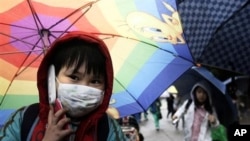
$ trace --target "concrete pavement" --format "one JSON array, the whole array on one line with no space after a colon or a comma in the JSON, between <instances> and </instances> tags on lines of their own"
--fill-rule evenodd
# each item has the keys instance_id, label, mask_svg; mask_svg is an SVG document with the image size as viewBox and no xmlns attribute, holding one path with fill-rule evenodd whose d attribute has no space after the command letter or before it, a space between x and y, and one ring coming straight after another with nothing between
<instances>
[{"instance_id":1,"label":"concrete pavement","mask_svg":"<svg viewBox=\"0 0 250 141\"><path fill-rule=\"evenodd\" d=\"M153 118L151 113L148 110L148 120L145 120L143 114L142 115L141 123L140 124L140 128L141 132L144 136L144 141L181 141L183 140L183 136L182 123L179 123L179 127L177 131L175 127L172 123L171 120L166 118L167 112L166 100L164 99L162 99L162 105L161 109L163 118L160 121L160 131L156 131L154 124Z\"/></svg>"}]
</instances>

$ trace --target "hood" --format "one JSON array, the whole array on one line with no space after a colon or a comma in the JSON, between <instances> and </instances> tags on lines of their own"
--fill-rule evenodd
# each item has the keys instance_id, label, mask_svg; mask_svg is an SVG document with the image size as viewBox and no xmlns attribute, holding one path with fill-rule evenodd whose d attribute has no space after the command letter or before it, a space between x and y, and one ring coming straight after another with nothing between
<instances>
[{"instance_id":1,"label":"hood","mask_svg":"<svg viewBox=\"0 0 250 141\"><path fill-rule=\"evenodd\" d=\"M203 88L207 93L208 94L208 98L211 106L212 104L212 98L210 84L205 81L200 81L198 82L192 87L190 95L192 100L196 102L195 98L194 100L194 96L195 92L194 94L196 88L199 87Z\"/></svg>"},{"instance_id":2,"label":"hood","mask_svg":"<svg viewBox=\"0 0 250 141\"><path fill-rule=\"evenodd\" d=\"M56 52L58 51L56 50L61 50L64 48L61 46L57 46L57 44L63 41L66 41L74 37L75 38L76 37L90 43L96 43L98 44L100 49L104 55L106 59L106 78L107 78L106 82L105 93L104 98L102 103L99 107L94 114L95 115L92 114L87 118L94 119L93 117L98 118L102 115L104 114L108 107L110 98L112 93L113 81L113 70L111 58L107 47L103 41L95 36L88 33L78 31L74 31L69 33L62 37L58 39L53 43L44 57L43 61L42 61L38 70L37 77L37 84L39 92L40 110L39 114L40 120L45 121L47 122L47 118L48 114L44 114L44 113L48 113L49 109L48 92L47 82L49 65L50 67L51 63L51 60Z\"/></svg>"}]
</instances>

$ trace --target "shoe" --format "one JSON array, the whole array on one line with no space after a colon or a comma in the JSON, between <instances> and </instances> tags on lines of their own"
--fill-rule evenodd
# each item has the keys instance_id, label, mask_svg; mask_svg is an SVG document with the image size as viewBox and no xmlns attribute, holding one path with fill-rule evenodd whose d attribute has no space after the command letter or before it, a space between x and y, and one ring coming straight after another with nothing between
<instances>
[{"instance_id":1,"label":"shoe","mask_svg":"<svg viewBox=\"0 0 250 141\"><path fill-rule=\"evenodd\" d=\"M156 130L157 132L160 131L159 127L157 127Z\"/></svg>"},{"instance_id":2,"label":"shoe","mask_svg":"<svg viewBox=\"0 0 250 141\"><path fill-rule=\"evenodd\" d=\"M176 126L175 129L178 130L179 130L178 126Z\"/></svg>"}]
</instances>

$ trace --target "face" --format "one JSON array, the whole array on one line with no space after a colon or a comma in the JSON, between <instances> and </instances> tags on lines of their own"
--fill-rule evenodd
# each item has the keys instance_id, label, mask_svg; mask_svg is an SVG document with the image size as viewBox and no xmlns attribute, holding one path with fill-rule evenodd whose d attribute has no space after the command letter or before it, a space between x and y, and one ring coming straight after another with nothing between
<instances>
[{"instance_id":1,"label":"face","mask_svg":"<svg viewBox=\"0 0 250 141\"><path fill-rule=\"evenodd\" d=\"M231 94L235 94L236 90L237 92L237 87L235 86L229 86L229 93Z\"/></svg>"},{"instance_id":2,"label":"face","mask_svg":"<svg viewBox=\"0 0 250 141\"><path fill-rule=\"evenodd\" d=\"M89 113L94 110L102 103L103 97L103 92L105 88L104 79L104 77L93 75L95 74L91 73L88 74L86 70L85 69L85 65L82 65L77 71L73 71L76 69L75 68L74 66L69 68L65 67L62 67L57 76L58 90L57 88L58 96L58 97L62 104L63 108L68 109L67 115L74 118L78 118L88 114ZM60 86L59 84L60 81Z\"/></svg>"},{"instance_id":3,"label":"face","mask_svg":"<svg viewBox=\"0 0 250 141\"><path fill-rule=\"evenodd\" d=\"M204 103L207 98L207 93L203 88L199 87L198 87L195 92L198 102L203 103Z\"/></svg>"},{"instance_id":4,"label":"face","mask_svg":"<svg viewBox=\"0 0 250 141\"><path fill-rule=\"evenodd\" d=\"M95 76L93 73L87 74L85 67L85 65L82 65L77 72L74 72L74 67L67 68L66 66L62 67L58 74L57 78L61 83L74 84L83 85L95 88L102 90L104 90L105 84L104 77L102 76Z\"/></svg>"}]
</instances>

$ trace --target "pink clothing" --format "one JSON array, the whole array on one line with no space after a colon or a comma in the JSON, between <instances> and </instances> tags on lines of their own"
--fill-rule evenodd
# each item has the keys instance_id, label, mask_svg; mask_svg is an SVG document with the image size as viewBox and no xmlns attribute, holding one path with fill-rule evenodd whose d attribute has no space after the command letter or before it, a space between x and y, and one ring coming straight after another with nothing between
<instances>
[{"instance_id":1,"label":"pink clothing","mask_svg":"<svg viewBox=\"0 0 250 141\"><path fill-rule=\"evenodd\" d=\"M198 141L198 139L200 131L201 124L204 119L206 114L206 110L203 108L197 108L195 111L194 118L193 122L192 131L191 141Z\"/></svg>"}]
</instances>

